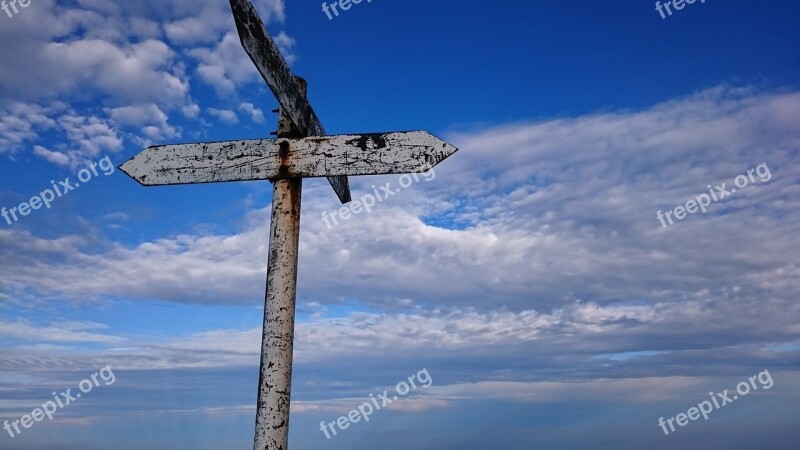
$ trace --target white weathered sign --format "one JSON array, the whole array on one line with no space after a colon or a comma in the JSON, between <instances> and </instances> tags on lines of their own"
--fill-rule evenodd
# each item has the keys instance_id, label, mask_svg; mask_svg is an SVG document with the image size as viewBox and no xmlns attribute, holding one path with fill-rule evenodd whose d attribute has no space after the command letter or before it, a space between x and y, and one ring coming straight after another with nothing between
<instances>
[{"instance_id":1,"label":"white weathered sign","mask_svg":"<svg viewBox=\"0 0 800 450\"><path fill-rule=\"evenodd\" d=\"M119 168L143 185L168 185L285 178L297 178L410 173L427 171L455 152L456 148L425 131L310 137L299 139L268 139L152 146L124 164Z\"/></svg>"}]
</instances>

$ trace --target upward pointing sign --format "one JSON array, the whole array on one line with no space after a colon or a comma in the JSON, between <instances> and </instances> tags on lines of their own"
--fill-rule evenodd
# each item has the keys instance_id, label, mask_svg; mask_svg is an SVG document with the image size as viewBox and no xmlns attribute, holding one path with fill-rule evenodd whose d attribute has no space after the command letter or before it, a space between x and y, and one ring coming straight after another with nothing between
<instances>
[{"instance_id":1,"label":"upward pointing sign","mask_svg":"<svg viewBox=\"0 0 800 450\"><path fill-rule=\"evenodd\" d=\"M288 432L293 346L302 179L309 177L327 177L340 200L345 203L351 199L347 176L408 173L427 171L455 152L456 148L424 131L326 136L323 128L306 98L305 81L294 77L249 0L229 0L243 46L281 105L281 118L277 139L269 139L154 146L144 150L119 168L146 186L253 180L272 180L273 190L269 256L254 450L287 450Z\"/></svg>"},{"instance_id":2,"label":"upward pointing sign","mask_svg":"<svg viewBox=\"0 0 800 450\"><path fill-rule=\"evenodd\" d=\"M231 5L239 36L243 47L279 102L283 110L297 128L298 132L304 136L325 136L325 131L303 92L296 78L292 73L277 46L267 32L253 5L247 0L230 0ZM348 203L351 199L348 179L342 176L327 178L342 203Z\"/></svg>"}]
</instances>

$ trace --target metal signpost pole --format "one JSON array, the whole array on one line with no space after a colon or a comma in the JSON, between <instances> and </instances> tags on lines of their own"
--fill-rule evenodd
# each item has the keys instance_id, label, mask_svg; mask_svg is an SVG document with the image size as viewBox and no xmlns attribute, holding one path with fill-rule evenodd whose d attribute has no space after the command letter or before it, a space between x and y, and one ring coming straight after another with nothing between
<instances>
[{"instance_id":1,"label":"metal signpost pole","mask_svg":"<svg viewBox=\"0 0 800 450\"><path fill-rule=\"evenodd\" d=\"M302 187L302 178L274 179L264 319L254 446L254 450L271 449L288 450L288 439L293 352L297 273ZM291 120L281 107L277 138L304 137L293 136ZM280 150L281 167L289 157L287 145ZM306 83L302 81L302 88L305 94Z\"/></svg>"}]
</instances>

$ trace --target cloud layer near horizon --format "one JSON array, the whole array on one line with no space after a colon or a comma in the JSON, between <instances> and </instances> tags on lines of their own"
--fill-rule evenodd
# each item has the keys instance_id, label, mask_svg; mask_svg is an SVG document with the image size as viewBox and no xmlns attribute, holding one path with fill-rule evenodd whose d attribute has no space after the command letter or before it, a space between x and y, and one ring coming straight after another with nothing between
<instances>
[{"instance_id":1,"label":"cloud layer near horizon","mask_svg":"<svg viewBox=\"0 0 800 450\"><path fill-rule=\"evenodd\" d=\"M422 180L376 206L371 214L360 214L329 230L320 216L330 206L325 184L312 185L306 192L301 236L300 307L308 315L298 323L296 354L299 365L324 362L332 371L346 371L356 360L379 369L389 354L400 365L424 358L452 363L447 373L476 383L488 379L523 381L526 371L547 367L538 377L586 379L737 373L746 354L748 367L783 365L798 354L798 224L798 158L800 94L719 87L639 111L623 111L509 126L450 136L462 150L440 166L431 182ZM269 211L262 209L250 213L237 234L185 234L127 247L108 238L90 242L77 234L47 239L19 229L0 230L5 296L10 305L35 296L39 304L119 297L214 305L261 305ZM118 349L101 355L131 369L221 367L257 364L260 329L216 330L158 342L128 338L122 345L99 324L36 324L17 320L2 329L22 346L0 361L5 368L75 368L75 358L54 356L65 350L31 347L37 326L92 362L101 356L80 346L88 342ZM769 164L771 179L753 185L664 230L654 213L677 206L762 163ZM395 177L354 180L355 198L387 182L398 185ZM482 370L458 370L480 356ZM355 308L343 314L336 312L348 305Z\"/></svg>"}]
</instances>

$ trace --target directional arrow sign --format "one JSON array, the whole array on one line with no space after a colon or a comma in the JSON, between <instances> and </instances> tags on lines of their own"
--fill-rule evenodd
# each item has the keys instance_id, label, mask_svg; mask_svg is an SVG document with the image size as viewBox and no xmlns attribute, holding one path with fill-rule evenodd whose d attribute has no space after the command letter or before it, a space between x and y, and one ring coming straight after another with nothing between
<instances>
[{"instance_id":1,"label":"directional arrow sign","mask_svg":"<svg viewBox=\"0 0 800 450\"><path fill-rule=\"evenodd\" d=\"M251 2L247 0L230 0L232 10L242 45L245 50L286 113L303 136L325 136L325 131L305 96L301 87L269 34ZM346 177L333 177L328 179L331 185L342 203L346 203L350 201L349 183Z\"/></svg>"},{"instance_id":2,"label":"directional arrow sign","mask_svg":"<svg viewBox=\"0 0 800 450\"><path fill-rule=\"evenodd\" d=\"M269 179L368 175L425 172L457 151L455 147L424 131L329 136L298 139L268 139L154 146L147 149L120 166L123 171L143 185L168 185Z\"/></svg>"}]
</instances>

